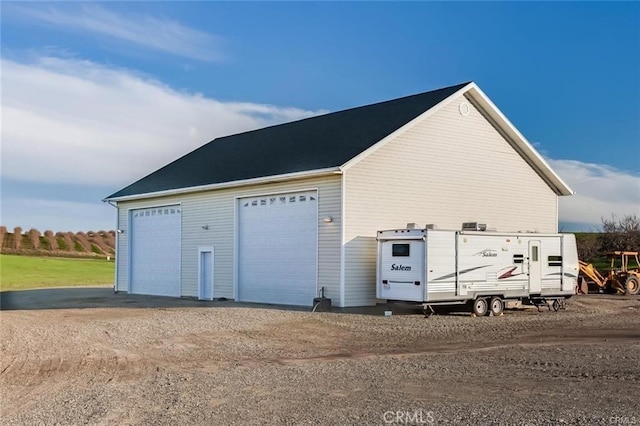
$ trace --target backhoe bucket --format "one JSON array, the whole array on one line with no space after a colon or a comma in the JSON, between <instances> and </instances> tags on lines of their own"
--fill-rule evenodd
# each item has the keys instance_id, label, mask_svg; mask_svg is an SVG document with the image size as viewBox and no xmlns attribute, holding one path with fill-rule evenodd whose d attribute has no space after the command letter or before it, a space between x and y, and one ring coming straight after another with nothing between
<instances>
[{"instance_id":1,"label":"backhoe bucket","mask_svg":"<svg viewBox=\"0 0 640 426\"><path fill-rule=\"evenodd\" d=\"M588 285L587 280L583 277L581 277L578 282L576 286L576 294L588 294Z\"/></svg>"}]
</instances>

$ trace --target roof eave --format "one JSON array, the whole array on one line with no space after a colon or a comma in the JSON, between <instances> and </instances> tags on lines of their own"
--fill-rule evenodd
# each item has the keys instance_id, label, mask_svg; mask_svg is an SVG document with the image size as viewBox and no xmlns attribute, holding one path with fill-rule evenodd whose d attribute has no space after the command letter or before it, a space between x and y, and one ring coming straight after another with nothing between
<instances>
[{"instance_id":1,"label":"roof eave","mask_svg":"<svg viewBox=\"0 0 640 426\"><path fill-rule=\"evenodd\" d=\"M305 171L262 177L226 182L174 189L138 194L127 195L118 197L108 197L102 200L104 202L119 202L153 198L215 190L238 187L242 186L281 182L296 179L305 179L340 174L342 173L339 167L328 168Z\"/></svg>"},{"instance_id":2,"label":"roof eave","mask_svg":"<svg viewBox=\"0 0 640 426\"><path fill-rule=\"evenodd\" d=\"M574 192L551 167L532 145L517 129L475 83L470 83L465 89L465 95L471 98L494 123L503 133L503 136L507 138L521 154L524 158L540 175L554 191L559 196L567 196L574 195Z\"/></svg>"}]
</instances>

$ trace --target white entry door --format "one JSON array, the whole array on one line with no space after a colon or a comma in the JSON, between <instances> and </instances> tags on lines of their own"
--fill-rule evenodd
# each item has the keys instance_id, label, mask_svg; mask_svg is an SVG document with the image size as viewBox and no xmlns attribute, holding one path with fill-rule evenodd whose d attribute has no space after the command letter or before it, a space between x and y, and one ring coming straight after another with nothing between
<instances>
[{"instance_id":1,"label":"white entry door","mask_svg":"<svg viewBox=\"0 0 640 426\"><path fill-rule=\"evenodd\" d=\"M237 299L241 301L276 304L284 304L310 306L317 294L318 202L317 190L238 199L238 266Z\"/></svg>"},{"instance_id":2,"label":"white entry door","mask_svg":"<svg viewBox=\"0 0 640 426\"><path fill-rule=\"evenodd\" d=\"M130 293L154 295L180 297L181 245L181 207L176 205L132 210L130 220L129 258L130 272L130 280L129 289Z\"/></svg>"},{"instance_id":3,"label":"white entry door","mask_svg":"<svg viewBox=\"0 0 640 426\"><path fill-rule=\"evenodd\" d=\"M199 248L199 300L213 300L214 287L213 274L214 271L213 248Z\"/></svg>"}]
</instances>

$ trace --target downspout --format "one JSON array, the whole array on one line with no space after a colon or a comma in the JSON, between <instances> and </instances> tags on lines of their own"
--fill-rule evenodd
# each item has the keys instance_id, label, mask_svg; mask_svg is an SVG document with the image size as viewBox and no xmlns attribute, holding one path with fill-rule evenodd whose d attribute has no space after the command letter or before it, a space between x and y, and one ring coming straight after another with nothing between
<instances>
[{"instance_id":1,"label":"downspout","mask_svg":"<svg viewBox=\"0 0 640 426\"><path fill-rule=\"evenodd\" d=\"M344 308L346 304L346 284L345 282L346 274L345 267L346 269L345 258L346 254L345 245L346 214L346 174L343 172L341 176L341 210L340 233L340 270L339 293L339 306Z\"/></svg>"}]
</instances>

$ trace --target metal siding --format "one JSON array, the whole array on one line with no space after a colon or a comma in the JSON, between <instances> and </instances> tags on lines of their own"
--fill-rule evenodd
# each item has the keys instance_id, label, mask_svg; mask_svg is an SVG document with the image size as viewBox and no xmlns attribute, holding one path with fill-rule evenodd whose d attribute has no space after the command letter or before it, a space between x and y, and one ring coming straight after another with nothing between
<instances>
[{"instance_id":1,"label":"metal siding","mask_svg":"<svg viewBox=\"0 0 640 426\"><path fill-rule=\"evenodd\" d=\"M215 292L214 297L233 298L234 264L234 213L236 198L276 192L285 192L318 188L318 287L325 287L327 297L331 297L336 304L340 299L339 289L340 273L341 186L341 178L337 175L319 178L303 179L287 182L257 185L188 194L184 194L137 201L118 202L121 229L125 231L119 235L118 272L117 287L119 291L127 291L128 235L127 210L164 204L178 203L182 204L182 233L181 296L198 297L198 247L207 246L215 247L214 272ZM334 220L330 223L323 222L322 217L332 216ZM207 224L208 230L202 229Z\"/></svg>"},{"instance_id":2,"label":"metal siding","mask_svg":"<svg viewBox=\"0 0 640 426\"><path fill-rule=\"evenodd\" d=\"M489 233L485 235L470 235L464 234L459 236L458 247L459 294L465 294L471 297L477 292L500 292L512 290L526 295L529 290L529 282L526 272L530 271L526 259L528 258L530 237L520 238ZM500 280L498 277L516 265L513 277ZM525 262L520 264L515 264L513 259L516 254L523 255ZM485 251L490 253L490 256L484 256Z\"/></svg>"},{"instance_id":3,"label":"metal siding","mask_svg":"<svg viewBox=\"0 0 640 426\"><path fill-rule=\"evenodd\" d=\"M345 232L343 240L345 247L345 306L371 305L375 303L375 267L376 259L375 236L377 230L403 228L408 221L421 224L434 223L441 229L459 229L463 222L478 221L503 231L521 231L556 232L557 226L556 195L552 190L471 103L461 95L430 116L426 117L388 143L345 171ZM462 101L469 103L469 114L465 117L459 113L459 106Z\"/></svg>"},{"instance_id":4,"label":"metal siding","mask_svg":"<svg viewBox=\"0 0 640 426\"><path fill-rule=\"evenodd\" d=\"M456 272L456 237L455 233L445 232L436 232L431 231L427 233L427 290L430 298L439 294L456 294L455 275L447 279L435 280L439 277L446 276Z\"/></svg>"},{"instance_id":5,"label":"metal siding","mask_svg":"<svg viewBox=\"0 0 640 426\"><path fill-rule=\"evenodd\" d=\"M121 291L125 292L129 290L127 288L128 282L128 271L127 264L129 255L128 240L128 234L116 232L117 241L116 264L116 291ZM129 217L127 208L118 207L117 212L118 217L117 222L119 226L118 230L128 230Z\"/></svg>"},{"instance_id":6,"label":"metal siding","mask_svg":"<svg viewBox=\"0 0 640 426\"><path fill-rule=\"evenodd\" d=\"M564 291L574 289L578 282L579 261L577 252L575 234L563 234L562 239L562 248L563 266L562 270L563 274L563 279L562 288Z\"/></svg>"}]
</instances>

